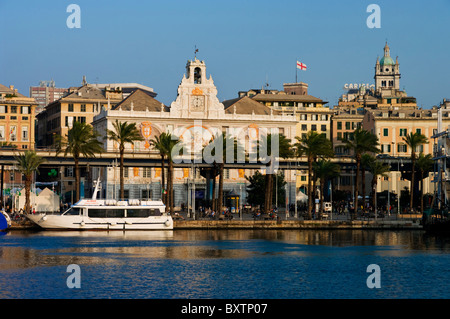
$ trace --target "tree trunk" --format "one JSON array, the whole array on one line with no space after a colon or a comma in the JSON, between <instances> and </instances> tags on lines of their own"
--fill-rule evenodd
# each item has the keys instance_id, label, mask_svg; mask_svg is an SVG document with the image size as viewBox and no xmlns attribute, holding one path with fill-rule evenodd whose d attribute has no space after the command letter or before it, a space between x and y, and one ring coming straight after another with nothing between
<instances>
[{"instance_id":1,"label":"tree trunk","mask_svg":"<svg viewBox=\"0 0 450 319\"><path fill-rule=\"evenodd\" d=\"M361 170L361 176L362 190L363 206L362 212L365 212L365 206L366 208L365 201L365 170L364 166Z\"/></svg>"},{"instance_id":2,"label":"tree trunk","mask_svg":"<svg viewBox=\"0 0 450 319\"><path fill-rule=\"evenodd\" d=\"M270 184L268 170L266 170L265 179L265 192L264 209L264 213L268 213L268 207L271 205L269 204L271 200L270 195Z\"/></svg>"},{"instance_id":3,"label":"tree trunk","mask_svg":"<svg viewBox=\"0 0 450 319\"><path fill-rule=\"evenodd\" d=\"M31 211L30 195L31 187L32 175L29 175L25 176L25 213L29 214Z\"/></svg>"},{"instance_id":4,"label":"tree trunk","mask_svg":"<svg viewBox=\"0 0 450 319\"><path fill-rule=\"evenodd\" d=\"M119 178L120 182L120 199L123 200L124 200L124 147L122 146L120 146L120 174Z\"/></svg>"},{"instance_id":5,"label":"tree trunk","mask_svg":"<svg viewBox=\"0 0 450 319\"><path fill-rule=\"evenodd\" d=\"M165 184L165 156L163 155L161 155L161 187L162 185L161 192L161 196L163 203L167 205L167 195L163 193L166 189Z\"/></svg>"},{"instance_id":6,"label":"tree trunk","mask_svg":"<svg viewBox=\"0 0 450 319\"><path fill-rule=\"evenodd\" d=\"M79 161L78 157L74 157L75 171L75 203L79 201L80 197L80 176L79 165ZM72 204L74 204L73 202Z\"/></svg>"},{"instance_id":7,"label":"tree trunk","mask_svg":"<svg viewBox=\"0 0 450 319\"><path fill-rule=\"evenodd\" d=\"M170 159L168 165L169 165L168 174L168 182L167 180L168 188L168 194L167 192L168 200L169 210L172 215L173 215L174 211L174 205L173 186L173 163Z\"/></svg>"},{"instance_id":8,"label":"tree trunk","mask_svg":"<svg viewBox=\"0 0 450 319\"><path fill-rule=\"evenodd\" d=\"M372 202L373 202L372 206L376 214L376 193L377 179L377 175L373 176L371 185L373 194L372 195Z\"/></svg>"},{"instance_id":9,"label":"tree trunk","mask_svg":"<svg viewBox=\"0 0 450 319\"><path fill-rule=\"evenodd\" d=\"M217 204L219 211L219 213L222 209L223 205L223 187L224 169L224 164L222 161L219 166L219 178L218 195L218 199Z\"/></svg>"},{"instance_id":10,"label":"tree trunk","mask_svg":"<svg viewBox=\"0 0 450 319\"><path fill-rule=\"evenodd\" d=\"M410 211L412 214L413 207L414 189L415 170L415 153L416 152L412 151L411 156L412 166L411 173L411 177L410 196Z\"/></svg>"},{"instance_id":11,"label":"tree trunk","mask_svg":"<svg viewBox=\"0 0 450 319\"><path fill-rule=\"evenodd\" d=\"M212 172L212 199L212 210L218 213L217 209L216 200L216 165L214 162ZM216 213L215 217L219 216Z\"/></svg>"},{"instance_id":12,"label":"tree trunk","mask_svg":"<svg viewBox=\"0 0 450 319\"><path fill-rule=\"evenodd\" d=\"M319 220L320 220L323 213L323 205L324 193L323 195L324 189L324 183L325 183L324 179L321 178L320 183L320 211L318 215Z\"/></svg>"},{"instance_id":13,"label":"tree trunk","mask_svg":"<svg viewBox=\"0 0 450 319\"><path fill-rule=\"evenodd\" d=\"M311 219L312 219L312 207L313 203L312 192L312 178L313 180L312 173L313 170L312 165L313 163L312 158L308 158L308 191L307 189L308 195L308 218Z\"/></svg>"},{"instance_id":14,"label":"tree trunk","mask_svg":"<svg viewBox=\"0 0 450 319\"><path fill-rule=\"evenodd\" d=\"M355 185L354 204L354 210L353 214L352 219L357 215L358 207L358 201L359 191L358 193L359 185L360 166L361 159L361 155L359 154L357 154L356 159L357 168L356 172L355 181Z\"/></svg>"},{"instance_id":15,"label":"tree trunk","mask_svg":"<svg viewBox=\"0 0 450 319\"><path fill-rule=\"evenodd\" d=\"M424 211L423 202L424 193L423 186L424 182L423 184L424 175L423 177L424 174L423 173L425 172L421 171L421 198L420 203L421 211L422 215Z\"/></svg>"}]
</instances>

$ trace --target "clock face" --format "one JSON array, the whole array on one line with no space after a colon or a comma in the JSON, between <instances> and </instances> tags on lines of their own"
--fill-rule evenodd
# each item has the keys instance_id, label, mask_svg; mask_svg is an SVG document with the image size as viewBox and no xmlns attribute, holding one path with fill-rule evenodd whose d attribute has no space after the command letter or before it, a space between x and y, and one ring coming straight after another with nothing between
<instances>
[{"instance_id":1,"label":"clock face","mask_svg":"<svg viewBox=\"0 0 450 319\"><path fill-rule=\"evenodd\" d=\"M202 96L193 96L191 102L191 110L194 111L203 111L204 103L204 97Z\"/></svg>"}]
</instances>

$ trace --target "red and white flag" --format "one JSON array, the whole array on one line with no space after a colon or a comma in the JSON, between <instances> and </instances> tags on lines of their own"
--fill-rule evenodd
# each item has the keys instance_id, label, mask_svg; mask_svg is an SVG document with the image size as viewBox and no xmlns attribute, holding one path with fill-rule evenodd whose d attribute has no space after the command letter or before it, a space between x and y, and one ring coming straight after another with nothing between
<instances>
[{"instance_id":1,"label":"red and white flag","mask_svg":"<svg viewBox=\"0 0 450 319\"><path fill-rule=\"evenodd\" d=\"M306 70L307 68L308 67L304 64L298 61L297 62L297 68L301 70Z\"/></svg>"}]
</instances>

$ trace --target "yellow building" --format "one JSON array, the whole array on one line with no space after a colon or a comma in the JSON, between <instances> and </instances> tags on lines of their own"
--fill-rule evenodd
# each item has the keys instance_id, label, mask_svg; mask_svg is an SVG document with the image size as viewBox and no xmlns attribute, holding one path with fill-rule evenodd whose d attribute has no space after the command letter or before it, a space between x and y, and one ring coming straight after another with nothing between
<instances>
[{"instance_id":1,"label":"yellow building","mask_svg":"<svg viewBox=\"0 0 450 319\"><path fill-rule=\"evenodd\" d=\"M20 149L34 149L35 145L35 111L37 104L33 98L29 98L21 94L11 85L9 88L0 84L0 143L5 146L11 146Z\"/></svg>"},{"instance_id":2,"label":"yellow building","mask_svg":"<svg viewBox=\"0 0 450 319\"><path fill-rule=\"evenodd\" d=\"M37 142L38 146L49 146L53 145L55 136L60 135L65 136L72 126L74 121L84 122L90 124L93 122L94 115L99 114L102 108L111 108L122 100L122 92L120 88L110 88L100 89L93 85L85 83L83 86L69 89L67 95L56 101L47 105L44 110L38 114L38 138Z\"/></svg>"}]
</instances>

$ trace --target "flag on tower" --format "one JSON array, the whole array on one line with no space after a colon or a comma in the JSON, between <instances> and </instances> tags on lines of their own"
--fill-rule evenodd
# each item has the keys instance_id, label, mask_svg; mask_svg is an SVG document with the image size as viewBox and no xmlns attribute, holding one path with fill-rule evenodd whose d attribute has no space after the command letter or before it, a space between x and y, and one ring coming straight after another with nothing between
<instances>
[{"instance_id":1,"label":"flag on tower","mask_svg":"<svg viewBox=\"0 0 450 319\"><path fill-rule=\"evenodd\" d=\"M297 68L301 70L306 70L307 68L308 67L304 64L298 61L297 62Z\"/></svg>"}]
</instances>

